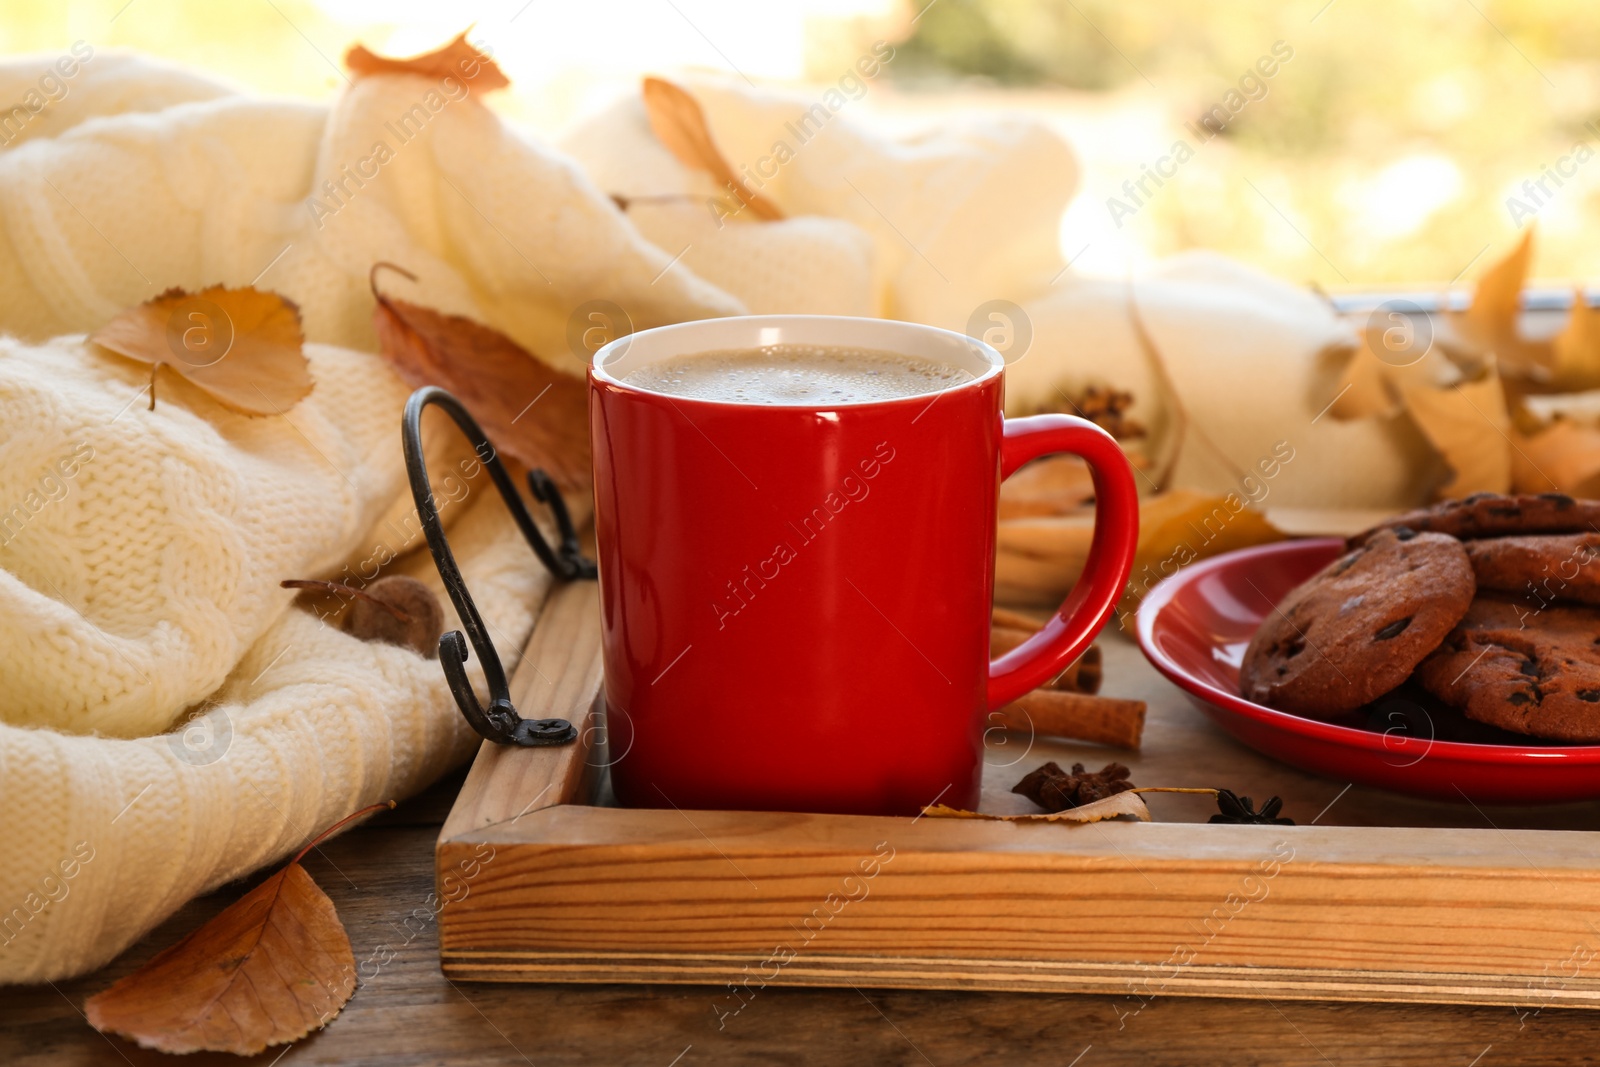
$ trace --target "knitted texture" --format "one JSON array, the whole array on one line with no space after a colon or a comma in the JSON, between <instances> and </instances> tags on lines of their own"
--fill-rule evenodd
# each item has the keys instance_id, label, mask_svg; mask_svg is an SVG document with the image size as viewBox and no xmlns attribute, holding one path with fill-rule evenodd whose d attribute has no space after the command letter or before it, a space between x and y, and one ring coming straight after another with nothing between
<instances>
[{"instance_id":1,"label":"knitted texture","mask_svg":"<svg viewBox=\"0 0 1600 1067\"><path fill-rule=\"evenodd\" d=\"M166 730L177 713L212 694L294 597L278 581L335 570L364 540L381 512L405 485L395 449L395 417L407 393L402 383L369 355L318 345L307 346L316 385L310 399L278 418L237 415L173 375L163 376L155 410L147 410L147 368L69 337L35 347L0 339L0 425L29 428L0 444L0 664L8 683L0 693L0 720L84 733L137 738Z\"/></svg>"},{"instance_id":2,"label":"knitted texture","mask_svg":"<svg viewBox=\"0 0 1600 1067\"><path fill-rule=\"evenodd\" d=\"M476 742L453 705L437 661L394 646L362 643L317 618L277 585L282 578L335 577L361 584L387 565L438 585L405 484L398 425L407 389L376 354L368 273L374 261L399 262L421 278L404 296L491 323L569 370L582 366L566 342L566 318L582 299L609 299L629 308L640 325L743 311L740 301L670 263L569 160L512 132L472 97L454 100L402 140L388 126L439 86L423 77L398 76L361 80L331 108L247 99L185 73L109 53L92 57L0 161L0 636L0 981L37 981L79 973L102 964L193 896L286 856L318 830L362 805L411 793L472 752ZM278 290L301 305L315 389L283 416L238 416L174 375L162 374L156 408L148 411L147 368L87 345L82 334L173 284L195 289L219 282ZM466 579L506 661L523 645L549 581L455 430L433 411L425 424L436 492ZM377 177L359 185L344 177L382 139L394 150ZM35 82L43 61L0 63L0 88Z\"/></svg>"}]
</instances>

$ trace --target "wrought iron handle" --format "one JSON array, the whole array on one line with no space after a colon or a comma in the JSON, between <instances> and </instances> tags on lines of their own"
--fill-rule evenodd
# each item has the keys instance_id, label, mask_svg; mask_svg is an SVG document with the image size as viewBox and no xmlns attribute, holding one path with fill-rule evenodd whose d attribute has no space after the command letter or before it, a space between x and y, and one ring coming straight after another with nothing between
<instances>
[{"instance_id":1,"label":"wrought iron handle","mask_svg":"<svg viewBox=\"0 0 1600 1067\"><path fill-rule=\"evenodd\" d=\"M430 386L415 390L405 406L402 428L403 446L411 492L433 559L467 635L456 629L441 635L438 651L449 687L464 717L481 736L496 743L529 746L563 745L577 737L574 725L565 718L523 719L511 701L506 673L458 567L439 518L427 472L421 437L421 419L424 409L433 404L448 413L473 446L477 456L490 475L520 529L543 565L559 580L595 579L597 565L582 554L577 534L559 489L543 470L529 470L527 480L533 498L549 507L561 541L554 549L545 540L489 439L456 397L440 387ZM469 638L484 671L491 701L482 707L465 672Z\"/></svg>"}]
</instances>

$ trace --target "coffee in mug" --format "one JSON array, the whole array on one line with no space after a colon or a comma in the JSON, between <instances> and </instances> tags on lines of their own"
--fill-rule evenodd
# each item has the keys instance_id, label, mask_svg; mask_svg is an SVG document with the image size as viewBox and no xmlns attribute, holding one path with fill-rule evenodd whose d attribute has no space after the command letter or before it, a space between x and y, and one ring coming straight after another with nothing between
<instances>
[{"instance_id":1,"label":"coffee in mug","mask_svg":"<svg viewBox=\"0 0 1600 1067\"><path fill-rule=\"evenodd\" d=\"M883 350L833 345L776 344L759 347L713 351L646 364L621 379L630 385L657 393L730 403L789 405L820 405L865 403L927 394L974 379L974 374L956 365Z\"/></svg>"}]
</instances>

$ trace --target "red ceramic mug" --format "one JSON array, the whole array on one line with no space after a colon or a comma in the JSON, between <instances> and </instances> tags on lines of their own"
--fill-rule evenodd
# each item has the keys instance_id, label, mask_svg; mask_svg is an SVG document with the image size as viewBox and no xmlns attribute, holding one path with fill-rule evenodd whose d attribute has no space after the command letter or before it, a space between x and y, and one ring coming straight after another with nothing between
<instances>
[{"instance_id":1,"label":"red ceramic mug","mask_svg":"<svg viewBox=\"0 0 1600 1067\"><path fill-rule=\"evenodd\" d=\"M993 348L960 334L901 321L784 314L702 320L638 332L597 350L589 374L606 698L614 791L623 805L908 815L933 802L973 808L979 799L984 715L1042 684L1082 653L1108 617L1126 583L1137 537L1137 499L1130 468L1113 438L1087 421L1063 415L1002 419L1003 359ZM1084 576L1042 632L991 664L989 646L999 484L1025 462L1050 453L1073 453L1089 461L1097 494L1096 526ZM827 407L747 404L652 393L621 380L641 365L691 354L774 344L832 345L892 351L961 366L975 378L931 394Z\"/></svg>"}]
</instances>

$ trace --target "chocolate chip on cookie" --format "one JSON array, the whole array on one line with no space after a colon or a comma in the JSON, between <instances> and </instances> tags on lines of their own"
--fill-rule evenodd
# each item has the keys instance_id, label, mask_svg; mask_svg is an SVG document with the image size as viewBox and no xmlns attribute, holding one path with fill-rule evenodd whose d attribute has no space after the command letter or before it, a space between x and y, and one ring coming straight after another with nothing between
<instances>
[{"instance_id":1,"label":"chocolate chip on cookie","mask_svg":"<svg viewBox=\"0 0 1600 1067\"><path fill-rule=\"evenodd\" d=\"M1493 590L1522 596L1529 607L1538 607L1552 601L1570 601L1600 605L1600 533L1590 532L1577 534L1552 534L1501 537L1470 541L1465 544L1480 590Z\"/></svg>"},{"instance_id":2,"label":"chocolate chip on cookie","mask_svg":"<svg viewBox=\"0 0 1600 1067\"><path fill-rule=\"evenodd\" d=\"M1250 700L1287 711L1311 715L1326 715L1355 709L1396 688L1449 633L1471 605L1476 588L1471 566L1461 542L1441 534L1389 530L1378 532L1291 592L1262 623L1240 663L1241 693Z\"/></svg>"},{"instance_id":3,"label":"chocolate chip on cookie","mask_svg":"<svg viewBox=\"0 0 1600 1067\"><path fill-rule=\"evenodd\" d=\"M1379 530L1403 527L1413 531L1445 533L1463 540L1510 535L1600 532L1600 501L1581 500L1559 493L1509 495L1490 493L1479 493L1461 499L1445 501L1431 507L1402 514L1348 540L1351 547L1358 547Z\"/></svg>"},{"instance_id":4,"label":"chocolate chip on cookie","mask_svg":"<svg viewBox=\"0 0 1600 1067\"><path fill-rule=\"evenodd\" d=\"M1526 735L1565 741L1600 741L1600 609L1586 606L1553 605L1542 608L1523 599L1487 594L1477 598L1465 616L1436 652L1419 667L1416 675L1427 690L1475 720Z\"/></svg>"}]
</instances>

